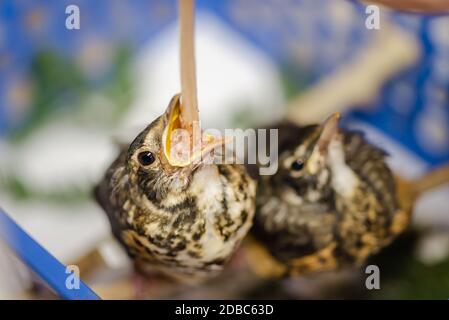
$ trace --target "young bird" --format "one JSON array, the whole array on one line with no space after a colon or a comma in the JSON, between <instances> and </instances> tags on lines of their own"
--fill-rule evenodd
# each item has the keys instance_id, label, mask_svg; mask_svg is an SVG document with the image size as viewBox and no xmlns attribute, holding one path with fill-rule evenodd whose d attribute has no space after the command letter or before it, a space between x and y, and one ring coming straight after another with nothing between
<instances>
[{"instance_id":1,"label":"young bird","mask_svg":"<svg viewBox=\"0 0 449 320\"><path fill-rule=\"evenodd\" d=\"M247 174L244 167L240 165L223 165L208 164L203 161L190 161L186 166L174 166L164 151L164 132L176 125L180 111L179 94L172 99L165 114L156 119L138 135L128 148L123 150L107 171L104 178L95 190L97 200L106 213L110 221L113 233L142 270L156 270L179 280L187 282L196 282L215 275L221 270L248 231L251 226L255 209L255 199L256 183ZM211 152L212 148L206 144L201 155Z\"/></svg>"},{"instance_id":2,"label":"young bird","mask_svg":"<svg viewBox=\"0 0 449 320\"><path fill-rule=\"evenodd\" d=\"M387 245L408 226L413 202L421 192L444 182L441 175L433 174L439 178L430 183L427 177L415 184L396 179L385 162L385 152L367 142L361 133L342 130L338 128L339 115L335 114L321 125L314 125L300 128L290 124L279 128L279 170L275 175L259 177L256 214L252 234L255 241L251 241L250 262L257 273L267 277L295 276L318 271L335 269L346 264L361 264L371 255ZM445 168L446 182L449 170Z\"/></svg>"}]
</instances>

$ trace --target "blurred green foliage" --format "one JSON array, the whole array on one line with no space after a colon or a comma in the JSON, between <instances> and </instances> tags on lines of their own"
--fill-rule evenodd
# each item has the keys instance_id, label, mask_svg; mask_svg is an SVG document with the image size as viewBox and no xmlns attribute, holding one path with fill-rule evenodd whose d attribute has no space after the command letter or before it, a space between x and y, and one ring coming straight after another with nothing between
<instances>
[{"instance_id":1,"label":"blurred green foliage","mask_svg":"<svg viewBox=\"0 0 449 320\"><path fill-rule=\"evenodd\" d=\"M115 125L120 121L121 117L127 110L133 98L133 85L131 71L131 63L132 51L127 45L120 45L114 49L112 61L106 77L100 80L91 80L72 57L63 57L52 51L42 51L36 54L32 61L30 77L33 87L33 103L23 120L12 132L11 139L15 142L23 141L35 130L51 119L57 119L59 114L72 115L75 120L77 114L85 113L88 117L78 117L78 119L89 119L89 114L96 115L94 106L88 104L87 100L91 94L102 95L112 102L108 112L100 112L101 118L95 119L95 123L99 125Z\"/></svg>"},{"instance_id":2,"label":"blurred green foliage","mask_svg":"<svg viewBox=\"0 0 449 320\"><path fill-rule=\"evenodd\" d=\"M298 67L288 66L284 66L281 70L281 77L283 92L285 97L287 101L291 100L304 91L311 85L311 80L306 72L298 72Z\"/></svg>"},{"instance_id":3,"label":"blurred green foliage","mask_svg":"<svg viewBox=\"0 0 449 320\"><path fill-rule=\"evenodd\" d=\"M32 104L21 121L9 136L9 140L17 145L24 141L40 128L53 121L57 121L65 117L81 128L90 125L101 127L112 127L120 123L123 115L127 112L134 97L133 92L133 84L131 71L132 51L128 45L119 45L113 49L112 57L110 65L104 76L94 79L85 72L73 57L62 56L53 51L42 51L36 54L33 59L29 76L32 83ZM85 201L91 196L91 187L87 181L85 186L74 186L69 184L61 187L55 187L53 191L35 190L11 172L6 176L1 176L0 187L13 197L22 200L42 200L61 203ZM99 106L88 99L93 96L101 96L109 103L105 106Z\"/></svg>"},{"instance_id":4,"label":"blurred green foliage","mask_svg":"<svg viewBox=\"0 0 449 320\"><path fill-rule=\"evenodd\" d=\"M372 290L368 292L368 297L374 299L449 299L449 257L431 265L427 265L417 259L416 254L416 249L419 239L425 236L431 230L415 230L403 235L371 260L369 263L378 265L380 269L380 276L381 290Z\"/></svg>"},{"instance_id":5,"label":"blurred green foliage","mask_svg":"<svg viewBox=\"0 0 449 320\"><path fill-rule=\"evenodd\" d=\"M48 202L64 204L84 202L88 200L91 196L92 191L90 186L78 186L70 185L57 188L51 191L47 191L33 188L29 186L19 178L15 176L2 178L2 187L7 190L9 195L18 200L36 200Z\"/></svg>"}]
</instances>

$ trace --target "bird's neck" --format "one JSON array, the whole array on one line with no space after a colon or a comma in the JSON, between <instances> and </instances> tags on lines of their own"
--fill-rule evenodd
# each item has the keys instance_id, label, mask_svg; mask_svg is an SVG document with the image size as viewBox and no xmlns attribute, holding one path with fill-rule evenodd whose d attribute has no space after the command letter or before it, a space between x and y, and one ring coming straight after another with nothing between
<instances>
[{"instance_id":1,"label":"bird's neck","mask_svg":"<svg viewBox=\"0 0 449 320\"><path fill-rule=\"evenodd\" d=\"M343 143L341 139L335 139L331 141L328 147L327 164L329 167L331 174L331 180L332 186L336 193L341 196L349 198L352 197L359 183L359 179L357 175L347 163Z\"/></svg>"}]
</instances>

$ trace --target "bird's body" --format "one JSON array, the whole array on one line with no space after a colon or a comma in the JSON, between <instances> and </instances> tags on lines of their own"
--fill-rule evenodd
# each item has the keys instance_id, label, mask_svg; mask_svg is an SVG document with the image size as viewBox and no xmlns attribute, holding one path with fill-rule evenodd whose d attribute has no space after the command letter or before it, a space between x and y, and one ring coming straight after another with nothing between
<instances>
[{"instance_id":1,"label":"bird's body","mask_svg":"<svg viewBox=\"0 0 449 320\"><path fill-rule=\"evenodd\" d=\"M344 131L336 128L324 133L325 129L319 125L300 128L292 126L283 127L284 132L280 132L279 169L275 175L261 177L259 182L256 214L253 232L254 236L268 250L269 254L274 260L274 272L280 275L298 275L323 270L333 269L345 264L362 263L370 256L392 241L408 225L408 214L401 209L396 194L395 178L385 162L385 153L365 140L361 133ZM297 140L292 145L292 136Z\"/></svg>"},{"instance_id":2,"label":"bird's body","mask_svg":"<svg viewBox=\"0 0 449 320\"><path fill-rule=\"evenodd\" d=\"M123 150L107 171L103 180L96 189L96 198L107 214L111 224L113 233L124 246L129 254L138 264L140 268L160 271L172 277L183 281L194 282L216 275L237 248L251 226L255 208L255 183L247 174L243 166L233 165L197 164L183 168L173 168L165 162L163 155L157 153L161 148L161 136L166 121L161 117L148 126L134 141L129 148ZM143 166L135 160L143 151L137 150L149 150L158 156L151 165Z\"/></svg>"}]
</instances>

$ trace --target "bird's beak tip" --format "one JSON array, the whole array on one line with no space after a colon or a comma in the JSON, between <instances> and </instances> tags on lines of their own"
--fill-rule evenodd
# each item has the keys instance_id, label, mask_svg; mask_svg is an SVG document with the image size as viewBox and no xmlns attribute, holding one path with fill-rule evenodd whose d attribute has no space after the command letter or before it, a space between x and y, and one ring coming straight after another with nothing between
<instances>
[{"instance_id":1,"label":"bird's beak tip","mask_svg":"<svg viewBox=\"0 0 449 320\"><path fill-rule=\"evenodd\" d=\"M339 112L335 112L325 120L321 127L322 127L321 133L318 142L319 149L324 151L337 133L338 133L339 127L339 123L341 118L341 114Z\"/></svg>"},{"instance_id":2,"label":"bird's beak tip","mask_svg":"<svg viewBox=\"0 0 449 320\"><path fill-rule=\"evenodd\" d=\"M334 122L338 123L340 121L341 117L341 113L339 112L335 112L332 114L326 119L325 124L330 122Z\"/></svg>"}]
</instances>

